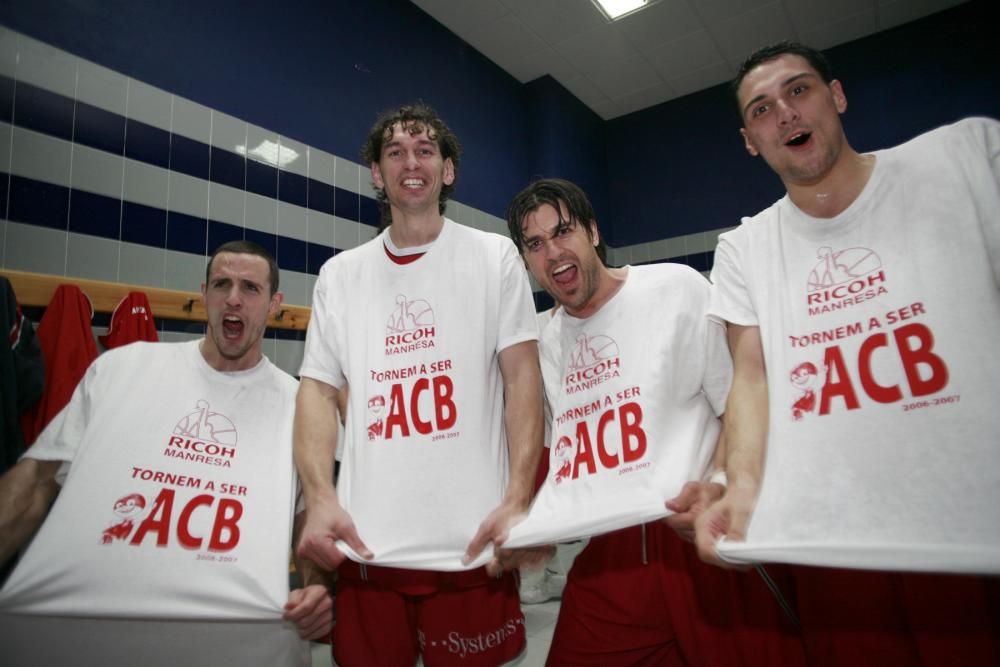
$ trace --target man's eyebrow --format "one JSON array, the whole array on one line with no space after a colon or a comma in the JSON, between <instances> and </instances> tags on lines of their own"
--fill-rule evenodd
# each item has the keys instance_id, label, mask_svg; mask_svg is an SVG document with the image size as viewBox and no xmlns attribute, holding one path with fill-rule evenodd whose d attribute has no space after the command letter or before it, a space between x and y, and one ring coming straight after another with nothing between
<instances>
[{"instance_id":1,"label":"man's eyebrow","mask_svg":"<svg viewBox=\"0 0 1000 667\"><path fill-rule=\"evenodd\" d=\"M790 77L781 83L781 88L784 88L797 80L806 77L816 77L812 72L801 72ZM748 109L755 104L768 97L768 94L760 94L752 99L744 106L743 111L744 117Z\"/></svg>"}]
</instances>

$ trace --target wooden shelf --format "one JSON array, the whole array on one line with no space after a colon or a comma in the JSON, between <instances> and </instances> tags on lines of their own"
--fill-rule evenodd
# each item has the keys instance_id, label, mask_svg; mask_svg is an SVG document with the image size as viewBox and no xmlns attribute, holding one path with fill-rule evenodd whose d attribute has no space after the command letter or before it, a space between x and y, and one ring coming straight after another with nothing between
<instances>
[{"instance_id":1,"label":"wooden shelf","mask_svg":"<svg viewBox=\"0 0 1000 667\"><path fill-rule=\"evenodd\" d=\"M10 280L21 306L47 307L58 285L67 284L76 284L90 299L96 312L111 313L122 299L131 291L140 291L145 293L150 303L154 317L173 320L206 322L206 314L201 293L125 284L111 282L0 269L0 274ZM267 327L303 331L307 328L312 310L305 306L283 304L279 312L268 320Z\"/></svg>"}]
</instances>

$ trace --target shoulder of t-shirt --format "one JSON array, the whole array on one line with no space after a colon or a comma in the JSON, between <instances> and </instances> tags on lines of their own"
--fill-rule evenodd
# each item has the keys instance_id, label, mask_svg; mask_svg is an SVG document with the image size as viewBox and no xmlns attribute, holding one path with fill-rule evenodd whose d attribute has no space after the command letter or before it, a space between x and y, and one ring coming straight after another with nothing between
<instances>
[{"instance_id":1,"label":"shoulder of t-shirt","mask_svg":"<svg viewBox=\"0 0 1000 667\"><path fill-rule=\"evenodd\" d=\"M340 251L324 263L320 270L320 277L340 270L348 270L352 267L372 261L373 256L384 256L383 242L380 234L376 234L375 237L353 248Z\"/></svg>"},{"instance_id":2,"label":"shoulder of t-shirt","mask_svg":"<svg viewBox=\"0 0 1000 667\"><path fill-rule=\"evenodd\" d=\"M283 393L289 394L294 398L297 393L299 382L296 378L274 364L268 360L269 367L274 378L275 382Z\"/></svg>"},{"instance_id":3,"label":"shoulder of t-shirt","mask_svg":"<svg viewBox=\"0 0 1000 667\"><path fill-rule=\"evenodd\" d=\"M461 243L467 243L469 242L480 243L490 247L503 248L508 246L513 247L513 242L506 236L493 232L486 231L460 224L446 218L446 219L453 227L453 236Z\"/></svg>"},{"instance_id":4,"label":"shoulder of t-shirt","mask_svg":"<svg viewBox=\"0 0 1000 667\"><path fill-rule=\"evenodd\" d=\"M925 151L932 147L936 146L945 151L965 151L968 147L985 148L986 135L990 130L995 131L1000 122L984 117L969 117L925 132L893 148L874 152L879 155L892 156L897 155L906 156L913 151L918 151L923 155Z\"/></svg>"},{"instance_id":5,"label":"shoulder of t-shirt","mask_svg":"<svg viewBox=\"0 0 1000 667\"><path fill-rule=\"evenodd\" d=\"M738 249L742 248L749 243L750 239L762 234L768 234L776 228L781 217L780 212L781 208L788 205L788 199L786 194L766 208L751 216L742 217L739 225L719 235L716 251L728 244Z\"/></svg>"},{"instance_id":6,"label":"shoulder of t-shirt","mask_svg":"<svg viewBox=\"0 0 1000 667\"><path fill-rule=\"evenodd\" d=\"M687 265L673 262L663 262L655 264L629 267L630 274L629 279L636 279L639 289L658 291L680 286L689 286L693 289L707 288L709 284L706 278L699 272Z\"/></svg>"}]
</instances>

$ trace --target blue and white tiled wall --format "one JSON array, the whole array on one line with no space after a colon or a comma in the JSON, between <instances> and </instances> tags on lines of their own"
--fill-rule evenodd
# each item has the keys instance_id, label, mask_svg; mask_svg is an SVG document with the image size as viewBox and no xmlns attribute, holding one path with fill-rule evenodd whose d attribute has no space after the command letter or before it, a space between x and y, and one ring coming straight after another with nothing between
<instances>
[{"instance_id":1,"label":"blue and white tiled wall","mask_svg":"<svg viewBox=\"0 0 1000 667\"><path fill-rule=\"evenodd\" d=\"M379 214L366 167L130 78L0 26L0 268L192 291L199 290L208 252L229 239L250 238L273 251L281 269L281 285L287 303L309 305L318 268L335 253L355 247L374 236ZM708 271L718 232L707 232L609 250L612 264L638 264L671 259ZM304 336L299 332L269 331L264 350L277 365L294 374L301 360ZM505 235L504 220L458 202L449 202L447 216L461 223ZM161 322L163 340L184 340L202 335L199 327Z\"/></svg>"}]
</instances>

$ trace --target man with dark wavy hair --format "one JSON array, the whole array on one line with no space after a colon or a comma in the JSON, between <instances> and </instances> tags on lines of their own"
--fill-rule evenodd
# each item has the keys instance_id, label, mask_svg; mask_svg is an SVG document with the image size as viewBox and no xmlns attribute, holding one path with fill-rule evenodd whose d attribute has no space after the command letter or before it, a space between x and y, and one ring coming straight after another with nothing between
<instances>
[{"instance_id":1,"label":"man with dark wavy hair","mask_svg":"<svg viewBox=\"0 0 1000 667\"><path fill-rule=\"evenodd\" d=\"M514 197L507 210L507 226L535 280L562 306L541 333L540 352L546 396L552 416L550 470L526 520L512 531L509 544L532 546L548 541L592 537L571 568L547 661L553 665L732 665L752 655L752 664L789 666L803 663L801 644L757 574L735 574L700 563L693 548L678 536L691 540L694 516L706 500L721 494L720 476L710 473L720 427L719 420L732 374L723 325L705 318L710 298L709 282L688 266L670 263L614 268L605 265L596 216L583 190L565 179L536 180ZM505 549L500 556L507 566L517 564L521 553Z\"/></svg>"},{"instance_id":2,"label":"man with dark wavy hair","mask_svg":"<svg viewBox=\"0 0 1000 667\"><path fill-rule=\"evenodd\" d=\"M499 547L512 523L529 507L542 437L542 403L534 309L527 277L513 244L504 237L464 227L444 218L445 201L455 185L459 155L458 140L434 111L420 103L383 113L372 128L363 152L383 209L384 230L372 241L334 257L323 266L316 286L297 403L295 448L309 515L299 553L323 567L339 570L334 655L340 665L413 665L420 656L425 665L498 665L518 657L526 643L514 577L499 575L490 543ZM346 440L337 489L330 480L336 441L337 398L348 386Z\"/></svg>"}]
</instances>

